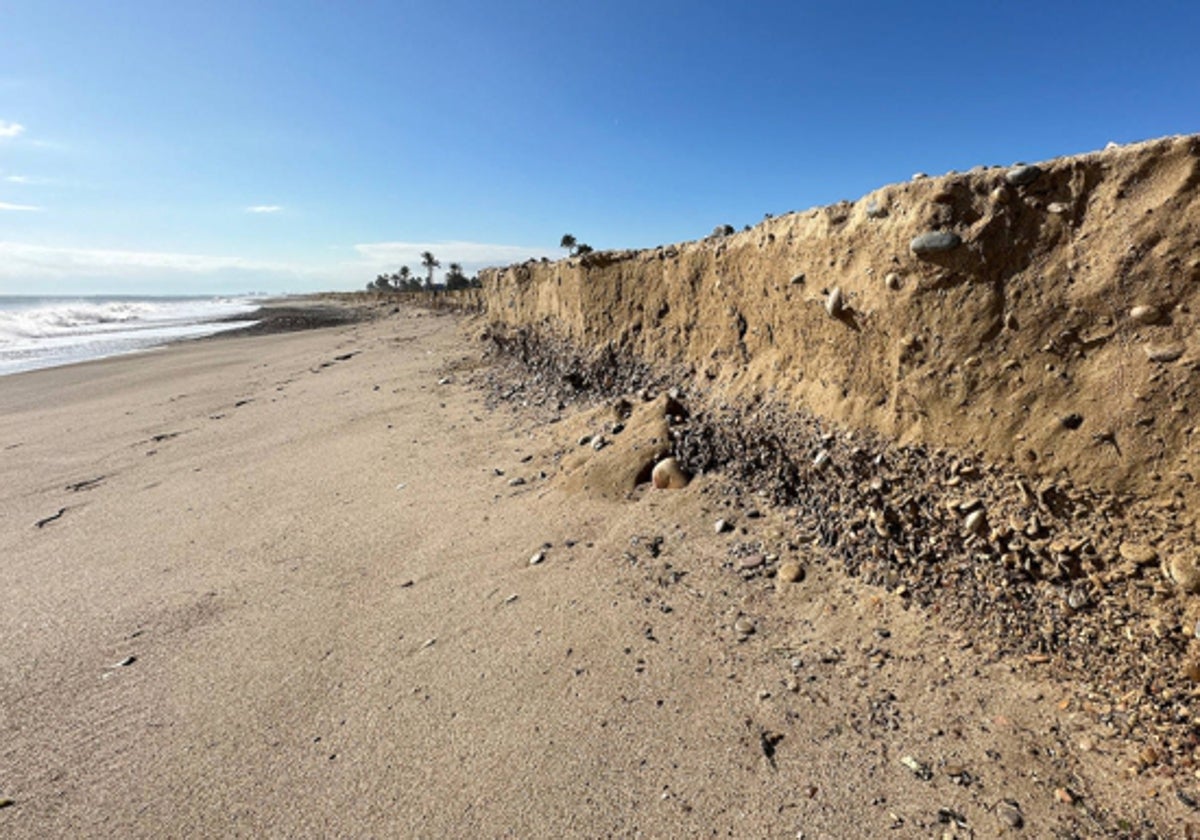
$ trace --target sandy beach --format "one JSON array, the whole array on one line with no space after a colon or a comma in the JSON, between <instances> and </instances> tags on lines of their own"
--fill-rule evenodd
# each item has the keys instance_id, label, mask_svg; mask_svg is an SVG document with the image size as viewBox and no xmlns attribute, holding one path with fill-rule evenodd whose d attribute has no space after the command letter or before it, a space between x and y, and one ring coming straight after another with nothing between
<instances>
[{"instance_id":1,"label":"sandy beach","mask_svg":"<svg viewBox=\"0 0 1200 840\"><path fill-rule=\"evenodd\" d=\"M1125 778L1128 749L1077 719L1067 691L1024 663L989 660L930 613L815 563L793 545L805 576L787 585L730 560L730 541L787 540L788 522L770 508L731 511L720 476L701 477L682 491L601 492L577 477L579 441L610 419L607 405L571 411L554 423L484 401L479 330L459 317L406 308L376 320L310 331L198 342L140 355L0 379L0 547L6 592L0 614L0 800L0 834L9 837L850 837L1095 836L1152 825L1182 833L1192 812L1151 777ZM620 442L588 458L620 457Z\"/></svg>"}]
</instances>

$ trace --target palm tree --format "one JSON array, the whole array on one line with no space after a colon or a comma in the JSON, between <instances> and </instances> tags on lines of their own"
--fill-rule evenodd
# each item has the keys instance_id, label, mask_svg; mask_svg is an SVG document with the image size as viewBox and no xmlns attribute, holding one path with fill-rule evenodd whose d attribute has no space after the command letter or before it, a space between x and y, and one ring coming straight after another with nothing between
<instances>
[{"instance_id":1,"label":"palm tree","mask_svg":"<svg viewBox=\"0 0 1200 840\"><path fill-rule=\"evenodd\" d=\"M393 277L394 286L398 290L405 290L408 286L411 272L408 266L402 266Z\"/></svg>"},{"instance_id":2,"label":"palm tree","mask_svg":"<svg viewBox=\"0 0 1200 840\"><path fill-rule=\"evenodd\" d=\"M461 289L469 286L469 281L463 273L461 264L453 262L449 264L445 279L446 288L449 290Z\"/></svg>"},{"instance_id":3,"label":"palm tree","mask_svg":"<svg viewBox=\"0 0 1200 840\"><path fill-rule=\"evenodd\" d=\"M568 233L563 235L560 242L560 246L570 252L574 249L577 243L576 237L573 235Z\"/></svg>"},{"instance_id":4,"label":"palm tree","mask_svg":"<svg viewBox=\"0 0 1200 840\"><path fill-rule=\"evenodd\" d=\"M421 254L422 264L427 270L428 274L426 282L426 289L432 288L433 282L433 273L435 268L440 267L440 263L431 252L426 251Z\"/></svg>"}]
</instances>

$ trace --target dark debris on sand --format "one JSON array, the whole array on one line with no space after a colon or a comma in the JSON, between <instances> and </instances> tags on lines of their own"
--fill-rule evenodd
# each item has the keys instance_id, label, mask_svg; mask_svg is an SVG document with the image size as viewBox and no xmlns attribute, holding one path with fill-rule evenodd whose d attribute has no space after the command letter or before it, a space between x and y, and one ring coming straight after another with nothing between
<instances>
[{"instance_id":1,"label":"dark debris on sand","mask_svg":"<svg viewBox=\"0 0 1200 840\"><path fill-rule=\"evenodd\" d=\"M913 607L931 610L960 631L980 657L1071 682L1080 694L1080 706L1097 727L1139 746L1140 763L1130 770L1184 778L1193 775L1200 730L1189 711L1200 694L1200 665L1194 659L1194 619L1160 564L1163 555L1191 546L1180 503L1151 502L1075 487L1068 479L1033 481L1014 471L966 455L919 446L897 446L866 432L835 429L796 408L765 403L729 405L698 389L686 371L658 372L610 347L585 355L560 339L522 330L487 334L495 362L481 377L490 402L555 416L571 404L639 393L647 399L675 384L691 415L672 430L675 456L693 473L718 471L729 480L726 492L752 507L766 499L788 511L797 544L810 546L813 561L839 566L845 573L898 595Z\"/></svg>"}]
</instances>

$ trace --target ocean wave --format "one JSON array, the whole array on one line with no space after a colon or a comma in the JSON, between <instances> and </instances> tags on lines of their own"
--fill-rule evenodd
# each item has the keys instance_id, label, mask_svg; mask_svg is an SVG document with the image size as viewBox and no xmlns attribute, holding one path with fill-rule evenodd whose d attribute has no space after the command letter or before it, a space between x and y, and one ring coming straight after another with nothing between
<instances>
[{"instance_id":1,"label":"ocean wave","mask_svg":"<svg viewBox=\"0 0 1200 840\"><path fill-rule=\"evenodd\" d=\"M128 300L102 301L64 301L6 310L0 308L0 345L72 336L83 336L120 331L135 330L171 325L208 322L253 311L257 306L247 300L219 298L215 299L162 301Z\"/></svg>"}]
</instances>

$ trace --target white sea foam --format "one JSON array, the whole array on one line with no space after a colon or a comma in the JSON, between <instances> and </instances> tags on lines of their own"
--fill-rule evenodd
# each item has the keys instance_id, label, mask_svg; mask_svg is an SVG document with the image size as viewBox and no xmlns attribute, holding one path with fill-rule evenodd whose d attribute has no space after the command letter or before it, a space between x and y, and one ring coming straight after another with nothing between
<instances>
[{"instance_id":1,"label":"white sea foam","mask_svg":"<svg viewBox=\"0 0 1200 840\"><path fill-rule=\"evenodd\" d=\"M161 299L103 298L68 299L0 297L0 375L144 350L181 338L196 337L244 326L253 321L224 321L254 312L259 304L248 298Z\"/></svg>"}]
</instances>

